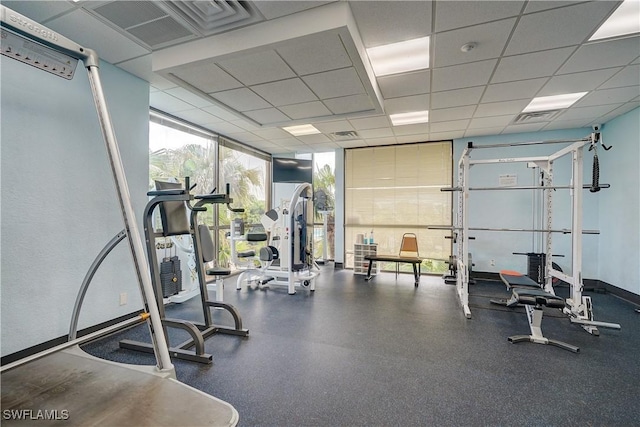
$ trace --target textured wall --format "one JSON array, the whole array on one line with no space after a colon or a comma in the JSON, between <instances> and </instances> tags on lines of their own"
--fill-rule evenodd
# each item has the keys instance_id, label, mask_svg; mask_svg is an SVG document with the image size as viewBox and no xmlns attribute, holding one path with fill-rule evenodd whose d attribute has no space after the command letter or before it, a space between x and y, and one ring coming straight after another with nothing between
<instances>
[{"instance_id":1,"label":"textured wall","mask_svg":"<svg viewBox=\"0 0 640 427\"><path fill-rule=\"evenodd\" d=\"M1 135L1 328L2 356L66 334L77 291L89 266L98 252L123 227L112 178L85 70L80 66L73 81L67 81L2 56L1 91L2 124ZM146 198L148 182L148 83L107 64L101 64L101 75L119 143L139 224ZM136 310L142 306L127 245L122 242L99 269L88 293L79 327L90 326ZM128 293L128 305L119 306L120 292Z\"/></svg>"}]
</instances>

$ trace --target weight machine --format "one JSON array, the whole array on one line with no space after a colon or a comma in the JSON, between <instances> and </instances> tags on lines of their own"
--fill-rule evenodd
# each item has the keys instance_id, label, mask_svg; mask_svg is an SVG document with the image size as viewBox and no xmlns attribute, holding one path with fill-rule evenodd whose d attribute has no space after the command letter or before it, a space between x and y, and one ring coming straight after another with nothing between
<instances>
[{"instance_id":1,"label":"weight machine","mask_svg":"<svg viewBox=\"0 0 640 427\"><path fill-rule=\"evenodd\" d=\"M458 163L458 174L457 187L444 188L440 191L453 191L457 193L455 223L453 229L458 233L457 258L457 278L456 289L465 317L472 318L469 306L469 280L466 263L469 252L469 232L474 230L491 231L507 231L544 233L546 246L544 291L554 295L553 280L558 279L568 283L570 287L570 295L562 312L568 315L571 322L578 324L591 334L599 335L598 327L621 329L619 324L594 321L591 298L583 295L582 258L582 234L598 234L597 230L584 230L582 217L583 199L582 190L588 188L592 193L609 186L599 184L599 172L596 155L594 159L594 170L592 185L583 185L583 171L584 147L589 145L589 150L596 150L600 143L605 150L611 149L602 144L599 126L596 126L590 136L577 140L560 140L474 146L470 141L464 150ZM544 191L545 217L545 226L541 228L494 228L470 227L468 201L471 192L476 191L525 190L540 189ZM522 162L532 163L543 171L543 181L541 186L485 187L470 187L469 182L469 171L473 166ZM513 157L475 160L471 158L471 153L478 149L517 147L543 144L565 144L565 147L548 156ZM553 202L553 190L569 189L571 198L571 229L554 229L552 224ZM566 274L553 267L552 260L552 237L554 233L571 234L571 274ZM570 155L572 167L571 185L553 185L554 161Z\"/></svg>"},{"instance_id":2,"label":"weight machine","mask_svg":"<svg viewBox=\"0 0 640 427\"><path fill-rule=\"evenodd\" d=\"M319 275L318 269L313 259L313 221L308 220L313 217L313 209L311 203L312 186L308 183L302 183L297 186L287 207L282 207L279 213L273 209L263 216L263 226L270 236L270 246L261 249L261 256L262 268L245 270L238 276L236 289L240 290L243 283L257 282L260 286L269 283L288 286L288 292L291 296L296 293L296 284L315 292L315 278Z\"/></svg>"}]
</instances>

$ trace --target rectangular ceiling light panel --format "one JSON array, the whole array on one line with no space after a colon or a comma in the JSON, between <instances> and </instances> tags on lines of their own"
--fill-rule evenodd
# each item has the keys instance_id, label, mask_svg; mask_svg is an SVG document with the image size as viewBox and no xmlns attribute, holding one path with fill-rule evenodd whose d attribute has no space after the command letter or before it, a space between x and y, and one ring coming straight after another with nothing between
<instances>
[{"instance_id":1,"label":"rectangular ceiling light panel","mask_svg":"<svg viewBox=\"0 0 640 427\"><path fill-rule=\"evenodd\" d=\"M395 126L407 125L411 124L424 123L428 122L429 116L429 112L425 110L426 111L419 111L403 113L393 114L392 113L389 117L394 127Z\"/></svg>"},{"instance_id":2,"label":"rectangular ceiling light panel","mask_svg":"<svg viewBox=\"0 0 640 427\"><path fill-rule=\"evenodd\" d=\"M589 40L590 41L622 36L630 34L640 33L640 0L625 0L603 24L598 29Z\"/></svg>"},{"instance_id":3,"label":"rectangular ceiling light panel","mask_svg":"<svg viewBox=\"0 0 640 427\"><path fill-rule=\"evenodd\" d=\"M284 130L295 136L309 135L322 133L316 128L310 124L304 124L306 125L301 125L285 127L281 128Z\"/></svg>"},{"instance_id":4,"label":"rectangular ceiling light panel","mask_svg":"<svg viewBox=\"0 0 640 427\"><path fill-rule=\"evenodd\" d=\"M369 57L374 72L377 77L394 74L402 73L429 68L429 36L405 41L376 47L367 49L367 53Z\"/></svg>"},{"instance_id":5,"label":"rectangular ceiling light panel","mask_svg":"<svg viewBox=\"0 0 640 427\"><path fill-rule=\"evenodd\" d=\"M525 108L523 112L547 111L568 108L589 92L578 92L580 93L575 93L559 95L539 97L534 98Z\"/></svg>"}]
</instances>

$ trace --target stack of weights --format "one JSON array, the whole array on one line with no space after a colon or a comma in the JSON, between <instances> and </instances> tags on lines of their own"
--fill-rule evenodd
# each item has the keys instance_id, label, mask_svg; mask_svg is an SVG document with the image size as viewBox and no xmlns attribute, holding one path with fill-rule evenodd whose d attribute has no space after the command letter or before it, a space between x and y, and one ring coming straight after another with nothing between
<instances>
[{"instance_id":1,"label":"stack of weights","mask_svg":"<svg viewBox=\"0 0 640 427\"><path fill-rule=\"evenodd\" d=\"M160 277L163 295L163 299L176 294L182 289L182 276L179 257L177 255L172 257L165 257L160 264Z\"/></svg>"}]
</instances>

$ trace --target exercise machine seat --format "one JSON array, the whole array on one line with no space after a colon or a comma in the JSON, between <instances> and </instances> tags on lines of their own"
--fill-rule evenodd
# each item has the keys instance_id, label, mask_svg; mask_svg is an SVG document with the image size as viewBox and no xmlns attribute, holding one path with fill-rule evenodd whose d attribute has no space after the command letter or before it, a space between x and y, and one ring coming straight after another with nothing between
<instances>
[{"instance_id":1,"label":"exercise machine seat","mask_svg":"<svg viewBox=\"0 0 640 427\"><path fill-rule=\"evenodd\" d=\"M206 274L210 276L228 276L231 274L231 270L219 267L215 267L207 269L206 270Z\"/></svg>"},{"instance_id":2,"label":"exercise machine seat","mask_svg":"<svg viewBox=\"0 0 640 427\"><path fill-rule=\"evenodd\" d=\"M255 250L250 250L246 251L238 252L237 255L238 258L250 258L255 256Z\"/></svg>"},{"instance_id":3,"label":"exercise machine seat","mask_svg":"<svg viewBox=\"0 0 640 427\"><path fill-rule=\"evenodd\" d=\"M540 289L514 288L512 292L520 304L533 305L543 305L552 308L565 308L565 302L563 298L554 295Z\"/></svg>"}]
</instances>

